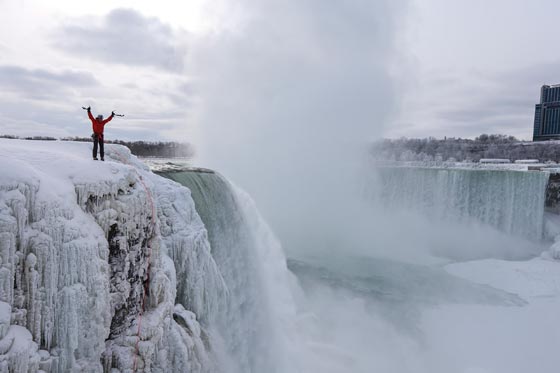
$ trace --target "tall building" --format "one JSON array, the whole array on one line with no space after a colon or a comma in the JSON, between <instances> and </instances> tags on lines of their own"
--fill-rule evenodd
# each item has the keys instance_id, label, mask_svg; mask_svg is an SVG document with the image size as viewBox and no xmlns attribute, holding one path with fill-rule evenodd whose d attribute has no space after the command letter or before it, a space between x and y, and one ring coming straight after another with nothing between
<instances>
[{"instance_id":1,"label":"tall building","mask_svg":"<svg viewBox=\"0 0 560 373\"><path fill-rule=\"evenodd\" d=\"M543 85L541 89L540 103L535 106L534 128L533 141L538 141L554 139L560 139L560 84L556 85Z\"/></svg>"}]
</instances>

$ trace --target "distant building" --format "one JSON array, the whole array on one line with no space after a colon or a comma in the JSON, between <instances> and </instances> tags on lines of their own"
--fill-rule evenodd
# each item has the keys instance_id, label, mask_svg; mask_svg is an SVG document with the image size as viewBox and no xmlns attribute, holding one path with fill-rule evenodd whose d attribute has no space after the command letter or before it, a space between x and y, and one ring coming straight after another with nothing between
<instances>
[{"instance_id":1,"label":"distant building","mask_svg":"<svg viewBox=\"0 0 560 373\"><path fill-rule=\"evenodd\" d=\"M541 89L540 103L535 106L534 128L533 141L538 141L556 139L560 139L560 84L556 85L543 85Z\"/></svg>"}]
</instances>

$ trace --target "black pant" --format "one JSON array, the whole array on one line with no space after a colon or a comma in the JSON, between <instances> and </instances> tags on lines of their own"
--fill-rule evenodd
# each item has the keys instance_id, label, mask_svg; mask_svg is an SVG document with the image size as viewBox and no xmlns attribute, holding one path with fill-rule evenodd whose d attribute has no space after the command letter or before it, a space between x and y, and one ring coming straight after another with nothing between
<instances>
[{"instance_id":1,"label":"black pant","mask_svg":"<svg viewBox=\"0 0 560 373\"><path fill-rule=\"evenodd\" d=\"M101 159L104 159L104 146L103 135L94 134L92 137L93 137L93 143L94 141L93 150L93 158L97 158L98 145L99 143L99 151Z\"/></svg>"}]
</instances>

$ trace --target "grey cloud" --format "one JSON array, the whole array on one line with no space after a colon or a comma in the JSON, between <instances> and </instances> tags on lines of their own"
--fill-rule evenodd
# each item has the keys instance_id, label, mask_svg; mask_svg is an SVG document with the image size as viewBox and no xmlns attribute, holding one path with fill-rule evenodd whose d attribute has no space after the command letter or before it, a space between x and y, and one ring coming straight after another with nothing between
<instances>
[{"instance_id":1,"label":"grey cloud","mask_svg":"<svg viewBox=\"0 0 560 373\"><path fill-rule=\"evenodd\" d=\"M504 116L511 117L519 116L522 117L526 116L528 111L532 112L534 108L535 98L531 99L513 98L506 97L502 99L498 98L490 98L486 100L482 100L477 102L466 102L464 107L449 109L444 109L439 112L438 117L444 120L452 122L479 122L485 120L490 120Z\"/></svg>"},{"instance_id":2,"label":"grey cloud","mask_svg":"<svg viewBox=\"0 0 560 373\"><path fill-rule=\"evenodd\" d=\"M410 91L408 94L423 98L414 102L411 106L402 109L406 116L396 123L410 128L409 136L454 136L473 137L483 133L496 133L511 134L521 138L530 139L532 135L534 108L539 99L541 85L560 83L557 72L560 67L560 62L554 61L515 69L508 69L492 72L472 72L460 75L444 72L427 76L418 92Z\"/></svg>"},{"instance_id":3,"label":"grey cloud","mask_svg":"<svg viewBox=\"0 0 560 373\"><path fill-rule=\"evenodd\" d=\"M63 27L55 33L55 46L69 53L87 57L105 62L137 66L150 66L173 72L180 72L184 67L184 59L185 51L181 46L176 33L172 28L154 17L145 17L133 9L115 9L103 18L101 25L96 25L92 22L85 21L81 24L68 25Z\"/></svg>"},{"instance_id":4,"label":"grey cloud","mask_svg":"<svg viewBox=\"0 0 560 373\"><path fill-rule=\"evenodd\" d=\"M496 109L486 108L474 110L465 108L461 108L459 109L443 110L438 113L439 118L446 121L453 122L466 122L479 121L484 118L492 117L500 113L495 110Z\"/></svg>"},{"instance_id":5,"label":"grey cloud","mask_svg":"<svg viewBox=\"0 0 560 373\"><path fill-rule=\"evenodd\" d=\"M192 105L192 100L196 97L196 92L194 88L190 84L186 83L181 83L172 89L166 92L162 92L165 96L169 98L173 103L179 107L185 108Z\"/></svg>"},{"instance_id":6,"label":"grey cloud","mask_svg":"<svg viewBox=\"0 0 560 373\"><path fill-rule=\"evenodd\" d=\"M139 89L139 88L138 84L132 82L128 82L121 85L122 89L123 88L136 90Z\"/></svg>"},{"instance_id":7,"label":"grey cloud","mask_svg":"<svg viewBox=\"0 0 560 373\"><path fill-rule=\"evenodd\" d=\"M177 77L170 81L160 80L159 84L155 86L153 84L148 87L140 83L132 82L128 82L120 85L121 88L131 93L143 92L146 97L151 96L155 101L165 97L173 107L174 109L179 111L184 109L192 104L192 101L196 95L196 92L190 83L186 83L181 77Z\"/></svg>"},{"instance_id":8,"label":"grey cloud","mask_svg":"<svg viewBox=\"0 0 560 373\"><path fill-rule=\"evenodd\" d=\"M519 87L519 89L530 92L531 95L539 94L540 90L540 85L545 84L555 84L560 83L560 76L558 72L560 69L560 60L556 60L523 67L518 69L506 71L496 74L495 78L500 81L505 82L512 82Z\"/></svg>"},{"instance_id":9,"label":"grey cloud","mask_svg":"<svg viewBox=\"0 0 560 373\"><path fill-rule=\"evenodd\" d=\"M0 66L0 86L2 86L4 92L10 92L15 93L25 98L40 99L49 99L55 97L65 90L77 87L91 87L98 84L93 75L89 73L67 70L59 72L44 70L46 69L27 69L17 66Z\"/></svg>"}]
</instances>

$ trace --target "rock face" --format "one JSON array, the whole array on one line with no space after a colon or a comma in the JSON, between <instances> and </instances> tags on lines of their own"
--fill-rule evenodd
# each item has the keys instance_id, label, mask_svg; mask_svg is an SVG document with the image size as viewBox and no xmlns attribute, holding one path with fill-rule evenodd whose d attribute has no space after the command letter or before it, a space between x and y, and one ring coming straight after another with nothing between
<instances>
[{"instance_id":1,"label":"rock face","mask_svg":"<svg viewBox=\"0 0 560 373\"><path fill-rule=\"evenodd\" d=\"M550 174L548 184L546 190L546 210L551 213L560 214L560 172L552 172Z\"/></svg>"},{"instance_id":2,"label":"rock face","mask_svg":"<svg viewBox=\"0 0 560 373\"><path fill-rule=\"evenodd\" d=\"M135 159L125 147L109 146L105 163L90 161L88 144L50 144L3 140L0 150L0 371L21 372L46 371L59 372L144 371L148 372L179 371L199 372L212 371L212 338L205 334L196 317L220 305L215 303L224 290L223 281L212 258L206 232L187 189L153 174ZM190 300L188 305L175 304L177 289ZM177 285L177 272L182 274Z\"/></svg>"}]
</instances>

